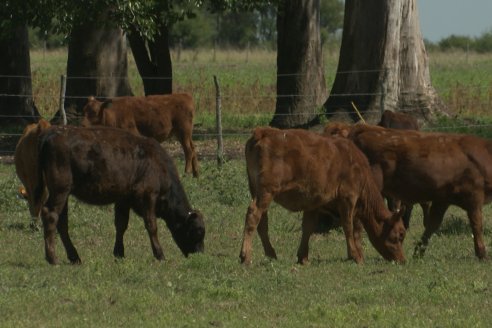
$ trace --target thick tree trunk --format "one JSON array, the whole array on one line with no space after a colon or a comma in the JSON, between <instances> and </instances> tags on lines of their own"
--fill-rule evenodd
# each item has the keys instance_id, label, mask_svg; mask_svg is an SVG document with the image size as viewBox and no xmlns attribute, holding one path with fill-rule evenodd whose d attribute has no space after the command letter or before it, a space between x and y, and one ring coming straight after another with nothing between
<instances>
[{"instance_id":1,"label":"thick tree trunk","mask_svg":"<svg viewBox=\"0 0 492 328\"><path fill-rule=\"evenodd\" d=\"M0 125L11 124L24 124L28 122L35 122L39 119L40 115L34 103L32 95L32 86L29 47L27 26L20 26L4 33L0 33Z\"/></svg>"},{"instance_id":2,"label":"thick tree trunk","mask_svg":"<svg viewBox=\"0 0 492 328\"><path fill-rule=\"evenodd\" d=\"M344 26L337 74L330 94L324 106L328 119L346 112L354 120L360 119L353 106L359 110L366 119L377 120L384 109L409 113L420 119L431 119L438 112L442 112L442 104L435 90L431 84L427 56L420 29L416 0L369 0L365 1L345 0Z\"/></svg>"},{"instance_id":3,"label":"thick tree trunk","mask_svg":"<svg viewBox=\"0 0 492 328\"><path fill-rule=\"evenodd\" d=\"M270 125L282 128L300 127L304 126L315 117L326 96L326 89L321 48L320 35L319 0L302 0L298 1L282 1L279 7L277 18L278 47L277 52L277 96L275 113Z\"/></svg>"},{"instance_id":4,"label":"thick tree trunk","mask_svg":"<svg viewBox=\"0 0 492 328\"><path fill-rule=\"evenodd\" d=\"M172 93L172 65L169 47L168 31L167 27L162 25L160 28L160 34L155 36L154 41L147 41L134 30L130 32L128 37L132 51L138 70L143 82L145 95L160 94L168 94Z\"/></svg>"},{"instance_id":5,"label":"thick tree trunk","mask_svg":"<svg viewBox=\"0 0 492 328\"><path fill-rule=\"evenodd\" d=\"M121 29L103 26L97 26L93 23L76 26L72 31L68 49L66 94L65 107L69 122L74 123L82 116L81 112L89 96L104 98L133 95L128 81L127 62L127 48L125 36ZM58 112L54 119L56 120L60 117Z\"/></svg>"}]
</instances>

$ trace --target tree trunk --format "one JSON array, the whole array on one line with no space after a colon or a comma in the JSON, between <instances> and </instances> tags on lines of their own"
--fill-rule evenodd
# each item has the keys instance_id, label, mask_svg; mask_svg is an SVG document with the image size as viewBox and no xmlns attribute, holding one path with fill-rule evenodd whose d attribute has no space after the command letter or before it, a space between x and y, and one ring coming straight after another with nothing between
<instances>
[{"instance_id":1,"label":"tree trunk","mask_svg":"<svg viewBox=\"0 0 492 328\"><path fill-rule=\"evenodd\" d=\"M321 51L320 32L320 0L303 0L301 1L282 1L277 15L278 46L277 53L277 96L275 113L270 125L281 128L303 127L311 120L318 115L318 110L321 106L326 96L326 88L324 76L324 69Z\"/></svg>"},{"instance_id":2,"label":"tree trunk","mask_svg":"<svg viewBox=\"0 0 492 328\"><path fill-rule=\"evenodd\" d=\"M128 37L132 51L138 70L143 82L145 95L160 94L168 94L172 93L172 68L171 57L169 47L168 30L166 26L161 25L160 30L160 34L155 36L154 41L147 41L134 29L129 33Z\"/></svg>"},{"instance_id":3,"label":"tree trunk","mask_svg":"<svg viewBox=\"0 0 492 328\"><path fill-rule=\"evenodd\" d=\"M0 125L11 124L22 124L35 122L39 119L40 115L34 103L32 95L32 86L29 47L27 26L19 26L4 33L0 33L0 69Z\"/></svg>"},{"instance_id":4,"label":"tree trunk","mask_svg":"<svg viewBox=\"0 0 492 328\"><path fill-rule=\"evenodd\" d=\"M127 60L127 48L125 36L121 29L107 26L97 26L92 23L76 26L72 31L68 49L66 95L65 106L68 122L75 123L81 117L83 108L89 96L94 96L100 98L106 98L133 95L128 81ZM55 120L60 117L60 113L56 113Z\"/></svg>"},{"instance_id":5,"label":"tree trunk","mask_svg":"<svg viewBox=\"0 0 492 328\"><path fill-rule=\"evenodd\" d=\"M442 110L442 104L435 90L431 84L427 56L420 29L416 0L369 0L365 1L345 0L344 26L337 74L329 96L324 106L328 119L332 119L338 115L348 114L354 121L359 119L355 106L367 120L377 120L385 109L410 113L420 119L429 120Z\"/></svg>"}]
</instances>

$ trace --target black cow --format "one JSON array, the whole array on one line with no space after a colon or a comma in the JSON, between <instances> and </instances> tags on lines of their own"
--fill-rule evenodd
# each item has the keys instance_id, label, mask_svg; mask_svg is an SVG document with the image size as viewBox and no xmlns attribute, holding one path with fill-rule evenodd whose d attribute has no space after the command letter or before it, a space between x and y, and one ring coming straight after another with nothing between
<instances>
[{"instance_id":1,"label":"black cow","mask_svg":"<svg viewBox=\"0 0 492 328\"><path fill-rule=\"evenodd\" d=\"M74 127L53 127L41 133L39 144L39 177L35 197L42 194L45 186L48 190L49 196L42 209L46 259L51 264L59 263L55 254L55 228L58 231L71 263L81 263L80 258L68 234L68 196L72 194L83 202L96 205L104 205L114 203L115 216L116 238L113 254L117 257L124 257L123 235L127 229L130 209L142 217L149 235L154 256L159 260L165 259L158 239L156 217L160 217L164 219L177 245L185 256L191 253L203 251L205 231L202 215L192 209L180 181L173 161L163 148L154 139L139 137L120 129L101 127L86 128Z\"/></svg>"}]
</instances>

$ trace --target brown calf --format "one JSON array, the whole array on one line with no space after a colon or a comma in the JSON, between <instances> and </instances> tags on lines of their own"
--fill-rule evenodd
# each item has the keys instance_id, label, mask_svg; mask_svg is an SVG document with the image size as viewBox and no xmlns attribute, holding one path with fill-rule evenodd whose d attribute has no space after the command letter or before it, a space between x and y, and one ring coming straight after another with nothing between
<instances>
[{"instance_id":1,"label":"brown calf","mask_svg":"<svg viewBox=\"0 0 492 328\"><path fill-rule=\"evenodd\" d=\"M359 124L351 126L338 123L328 125L324 132L329 135L337 134L346 136L356 144L366 155L381 186L384 193L410 204L432 202L428 211L424 216L425 230L415 250L415 255L423 255L431 237L441 224L445 213L450 205L459 206L467 212L474 239L475 254L480 259L486 259L486 249L483 238L483 224L482 209L483 205L492 201L492 141L469 135L398 130Z\"/></svg>"},{"instance_id":2,"label":"brown calf","mask_svg":"<svg viewBox=\"0 0 492 328\"><path fill-rule=\"evenodd\" d=\"M336 210L340 215L346 238L348 257L359 263L363 261L361 242L361 222L367 232L371 242L376 249L385 259L404 262L402 243L405 236L405 230L401 219L398 214L394 215L388 211L370 173L370 168L366 158L350 141L340 138L327 138L317 134L302 130L282 130L271 128L257 128L247 142L245 151L250 192L253 200L247 209L242 247L239 257L243 263L251 263L252 240L253 234L257 228L267 257L276 258L276 253L270 242L268 234L268 207L273 200L290 211L303 211L302 237L297 256L299 264L308 261L308 247L309 239L316 225L319 214L329 210Z\"/></svg>"},{"instance_id":3,"label":"brown calf","mask_svg":"<svg viewBox=\"0 0 492 328\"><path fill-rule=\"evenodd\" d=\"M173 162L165 150L155 140L136 136L121 129L102 127L84 128L68 127L53 127L46 130L39 136L38 182L34 190L48 190L49 196L46 201L35 197L36 208L42 207L46 259L51 264L59 263L55 253L55 237L58 230L70 263L81 263L80 257L69 236L68 229L68 198L70 194L84 202L95 205L103 205L114 204L116 235L113 253L116 257L124 257L123 237L128 225L130 209L143 218L155 258L162 260L164 255L158 239L156 217L164 219L174 240L184 255L203 251L205 230L203 216L191 208Z\"/></svg>"},{"instance_id":4,"label":"brown calf","mask_svg":"<svg viewBox=\"0 0 492 328\"><path fill-rule=\"evenodd\" d=\"M84 116L82 123L84 127L99 125L121 128L129 131L136 135L141 135L153 138L161 143L174 135L181 144L185 155L185 173L192 173L196 178L199 173L198 161L192 138L194 111L194 103L191 95L186 93L179 93L168 95L155 95L143 97L118 97L101 102L91 97L83 110Z\"/></svg>"},{"instance_id":5,"label":"brown calf","mask_svg":"<svg viewBox=\"0 0 492 328\"><path fill-rule=\"evenodd\" d=\"M389 128L408 130L419 130L419 126L418 122L416 118L410 115L404 113L398 112L393 112L389 110L385 110L382 115L380 122L377 125L382 127Z\"/></svg>"},{"instance_id":6,"label":"brown calf","mask_svg":"<svg viewBox=\"0 0 492 328\"><path fill-rule=\"evenodd\" d=\"M411 115L400 112L394 112L386 109L383 113L380 121L377 125L382 127L406 130L419 130L419 125L417 119ZM403 220L406 228L408 229L412 210L413 206L406 203L404 207ZM391 210L395 210L400 208L400 200L394 199L387 196L388 206ZM421 204L422 208L427 211L428 208L428 204Z\"/></svg>"}]
</instances>

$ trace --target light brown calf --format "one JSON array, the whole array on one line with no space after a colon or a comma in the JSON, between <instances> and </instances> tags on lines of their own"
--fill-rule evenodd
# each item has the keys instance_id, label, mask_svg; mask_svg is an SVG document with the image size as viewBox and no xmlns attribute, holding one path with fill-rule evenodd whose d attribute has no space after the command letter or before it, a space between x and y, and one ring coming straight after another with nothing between
<instances>
[{"instance_id":1,"label":"light brown calf","mask_svg":"<svg viewBox=\"0 0 492 328\"><path fill-rule=\"evenodd\" d=\"M194 111L194 103L191 95L186 93L178 93L167 95L155 95L143 97L119 97L100 102L93 97L89 98L87 103L83 110L84 116L82 126L102 125L126 129L134 134L153 138L161 143L174 135L181 144L185 155L185 173L192 173L196 178L199 173L198 161L192 138Z\"/></svg>"},{"instance_id":2,"label":"light brown calf","mask_svg":"<svg viewBox=\"0 0 492 328\"><path fill-rule=\"evenodd\" d=\"M266 256L276 259L276 253L270 242L268 234L268 207L273 200L290 211L303 211L302 238L297 254L299 263L305 263L308 259L308 245L310 237L317 223L319 214L329 209L339 212L346 238L348 257L358 263L363 262L361 242L362 224L367 232L371 242L376 249L385 259L403 262L405 258L403 253L402 244L405 234L403 223L398 214L392 214L385 206L384 201L372 177L367 159L351 142L342 138L327 138L317 134L302 130L282 130L271 128L257 128L247 142L245 151L250 192L253 199L247 210L240 260L244 263L251 263L252 238L256 228L261 239Z\"/></svg>"}]
</instances>

